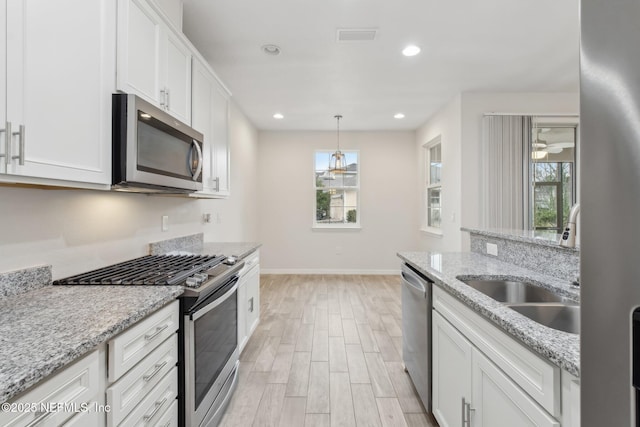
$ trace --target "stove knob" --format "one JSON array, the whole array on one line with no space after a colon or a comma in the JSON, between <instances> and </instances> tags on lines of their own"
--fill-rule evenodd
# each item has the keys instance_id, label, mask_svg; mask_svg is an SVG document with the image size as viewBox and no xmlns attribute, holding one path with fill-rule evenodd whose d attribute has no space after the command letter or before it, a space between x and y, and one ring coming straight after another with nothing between
<instances>
[{"instance_id":1,"label":"stove knob","mask_svg":"<svg viewBox=\"0 0 640 427\"><path fill-rule=\"evenodd\" d=\"M202 282L206 281L208 278L208 274L198 273L193 276L201 282Z\"/></svg>"}]
</instances>

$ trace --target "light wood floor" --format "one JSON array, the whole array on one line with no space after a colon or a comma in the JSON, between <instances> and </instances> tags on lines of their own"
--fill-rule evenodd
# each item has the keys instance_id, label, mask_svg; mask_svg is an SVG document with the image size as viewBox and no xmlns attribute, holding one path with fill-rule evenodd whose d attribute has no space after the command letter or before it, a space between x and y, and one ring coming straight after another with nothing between
<instances>
[{"instance_id":1,"label":"light wood floor","mask_svg":"<svg viewBox=\"0 0 640 427\"><path fill-rule=\"evenodd\" d=\"M398 276L262 275L261 280L261 322L241 355L238 387L222 421L222 426L394 426L438 426L426 413L408 376L403 370L401 326L401 288Z\"/></svg>"}]
</instances>

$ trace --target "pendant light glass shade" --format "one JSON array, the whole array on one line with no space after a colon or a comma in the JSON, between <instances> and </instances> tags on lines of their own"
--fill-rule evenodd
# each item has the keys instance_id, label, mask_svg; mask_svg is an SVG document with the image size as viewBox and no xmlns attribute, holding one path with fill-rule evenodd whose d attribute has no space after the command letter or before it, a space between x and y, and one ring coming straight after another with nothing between
<instances>
[{"instance_id":1,"label":"pendant light glass shade","mask_svg":"<svg viewBox=\"0 0 640 427\"><path fill-rule=\"evenodd\" d=\"M337 121L337 149L331 156L329 166L329 170L331 173L338 174L345 173L347 169L346 156L340 150L339 126L339 122L342 117L341 115L335 115L334 117Z\"/></svg>"}]
</instances>

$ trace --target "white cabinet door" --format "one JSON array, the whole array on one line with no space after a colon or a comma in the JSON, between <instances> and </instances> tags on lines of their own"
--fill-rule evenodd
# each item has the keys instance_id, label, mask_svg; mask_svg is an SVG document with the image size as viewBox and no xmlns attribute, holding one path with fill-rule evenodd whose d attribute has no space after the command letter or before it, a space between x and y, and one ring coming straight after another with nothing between
<instances>
[{"instance_id":1,"label":"white cabinet door","mask_svg":"<svg viewBox=\"0 0 640 427\"><path fill-rule=\"evenodd\" d=\"M223 197L229 195L229 152L228 129L228 94L220 85L215 76L203 62L197 58L193 61L192 80L191 110L192 118L192 127L204 134L203 161L203 190L192 194L193 197Z\"/></svg>"},{"instance_id":2,"label":"white cabinet door","mask_svg":"<svg viewBox=\"0 0 640 427\"><path fill-rule=\"evenodd\" d=\"M213 93L213 134L214 160L212 176L216 184L216 194L227 197L230 193L230 158L229 135L229 96L221 86L216 84Z\"/></svg>"},{"instance_id":3,"label":"white cabinet door","mask_svg":"<svg viewBox=\"0 0 640 427\"><path fill-rule=\"evenodd\" d=\"M471 413L471 423L473 427L525 426L538 427L557 427L561 424L551 417L539 406L510 379L478 350L473 351L473 394L472 405L474 409Z\"/></svg>"},{"instance_id":4,"label":"white cabinet door","mask_svg":"<svg viewBox=\"0 0 640 427\"><path fill-rule=\"evenodd\" d=\"M126 93L133 93L139 96L170 113L183 122L191 125L191 67L192 55L190 49L173 31L146 0L120 0L118 16L117 71L117 88Z\"/></svg>"},{"instance_id":5,"label":"white cabinet door","mask_svg":"<svg viewBox=\"0 0 640 427\"><path fill-rule=\"evenodd\" d=\"M117 55L118 59L117 74L117 88L126 93L134 93L148 101L162 107L161 90L165 89L161 85L161 41L162 27L159 16L151 9L145 0L120 0L118 7L118 16Z\"/></svg>"},{"instance_id":6,"label":"white cabinet door","mask_svg":"<svg viewBox=\"0 0 640 427\"><path fill-rule=\"evenodd\" d=\"M3 27L3 29L0 33L0 174L5 173L7 160L6 158L7 150L6 113L6 39L7 34L6 31L6 0L0 0L0 23Z\"/></svg>"},{"instance_id":7,"label":"white cabinet door","mask_svg":"<svg viewBox=\"0 0 640 427\"><path fill-rule=\"evenodd\" d=\"M193 195L194 197L204 195L213 194L215 188L215 184L212 179L213 159L212 124L213 117L212 110L212 93L215 79L202 62L196 60L193 62L192 75L192 94L191 98L192 104L192 127L203 134L204 138L203 143L203 165L202 174L203 190Z\"/></svg>"},{"instance_id":8,"label":"white cabinet door","mask_svg":"<svg viewBox=\"0 0 640 427\"><path fill-rule=\"evenodd\" d=\"M247 332L247 336L249 339L259 323L260 311L260 271L259 264L255 264L247 274L246 279L246 308L247 320L246 324Z\"/></svg>"},{"instance_id":9,"label":"white cabinet door","mask_svg":"<svg viewBox=\"0 0 640 427\"><path fill-rule=\"evenodd\" d=\"M166 42L165 55L165 102L167 110L177 118L187 124L191 124L191 93L192 95L191 78L192 55L188 47L172 33L167 30L166 37L163 41Z\"/></svg>"},{"instance_id":10,"label":"white cabinet door","mask_svg":"<svg viewBox=\"0 0 640 427\"><path fill-rule=\"evenodd\" d=\"M441 427L457 427L462 425L463 403L471 401L471 383L472 349L471 343L446 321L441 315L434 311L433 316L432 359L433 367L432 389L433 397L433 414Z\"/></svg>"},{"instance_id":11,"label":"white cabinet door","mask_svg":"<svg viewBox=\"0 0 640 427\"><path fill-rule=\"evenodd\" d=\"M6 121L11 122L13 133L9 147L10 163L4 172L14 175L101 184L110 184L111 116L111 94L114 90L113 79L115 68L115 4L108 0L91 1L81 0L39 1L7 0L6 9L7 36L6 53Z\"/></svg>"}]
</instances>

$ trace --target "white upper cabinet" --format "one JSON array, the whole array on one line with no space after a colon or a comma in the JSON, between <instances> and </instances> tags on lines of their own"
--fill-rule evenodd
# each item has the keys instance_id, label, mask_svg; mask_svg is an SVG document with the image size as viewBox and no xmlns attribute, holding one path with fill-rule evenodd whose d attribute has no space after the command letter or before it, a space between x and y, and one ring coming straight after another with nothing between
<instances>
[{"instance_id":1,"label":"white upper cabinet","mask_svg":"<svg viewBox=\"0 0 640 427\"><path fill-rule=\"evenodd\" d=\"M166 24L158 13L145 0L119 0L118 5L117 65L117 89L127 93L133 93L158 106L187 124L191 124L191 69L192 55L189 46Z\"/></svg>"},{"instance_id":2,"label":"white upper cabinet","mask_svg":"<svg viewBox=\"0 0 640 427\"><path fill-rule=\"evenodd\" d=\"M0 36L7 43L0 43L0 121L0 129L5 129L0 135L1 174L0 181L101 188L110 183L111 117L111 94L114 90L113 79L115 68L115 4L111 1L62 0L54 2L46 1L0 0L0 21L6 30ZM10 126L11 132L5 130Z\"/></svg>"},{"instance_id":3,"label":"white upper cabinet","mask_svg":"<svg viewBox=\"0 0 640 427\"><path fill-rule=\"evenodd\" d=\"M192 126L204 135L204 143L203 156L204 160L203 173L203 190L193 194L192 197L224 197L230 195L229 147L228 127L229 117L229 95L203 60L196 59L193 66L192 89Z\"/></svg>"}]
</instances>

